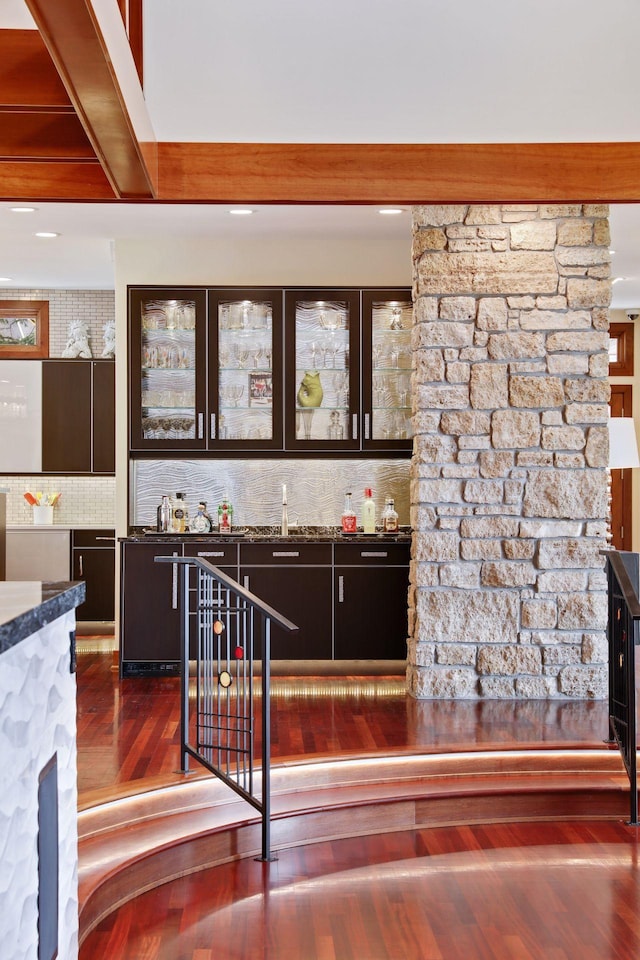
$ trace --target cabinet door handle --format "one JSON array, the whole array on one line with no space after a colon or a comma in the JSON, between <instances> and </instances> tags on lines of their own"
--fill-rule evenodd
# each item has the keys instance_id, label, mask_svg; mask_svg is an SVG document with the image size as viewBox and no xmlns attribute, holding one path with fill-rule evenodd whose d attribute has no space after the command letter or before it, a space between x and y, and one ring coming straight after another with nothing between
<instances>
[{"instance_id":1,"label":"cabinet door handle","mask_svg":"<svg viewBox=\"0 0 640 960\"><path fill-rule=\"evenodd\" d=\"M212 413L210 416L210 439L216 439L216 414Z\"/></svg>"},{"instance_id":2,"label":"cabinet door handle","mask_svg":"<svg viewBox=\"0 0 640 960\"><path fill-rule=\"evenodd\" d=\"M361 551L361 558L386 558L388 555L388 551Z\"/></svg>"},{"instance_id":3,"label":"cabinet door handle","mask_svg":"<svg viewBox=\"0 0 640 960\"><path fill-rule=\"evenodd\" d=\"M369 440L370 438L370 414L365 412L364 419L364 439Z\"/></svg>"},{"instance_id":4,"label":"cabinet door handle","mask_svg":"<svg viewBox=\"0 0 640 960\"><path fill-rule=\"evenodd\" d=\"M344 603L344 576L339 575L338 580L338 599L339 603Z\"/></svg>"},{"instance_id":5,"label":"cabinet door handle","mask_svg":"<svg viewBox=\"0 0 640 960\"><path fill-rule=\"evenodd\" d=\"M246 590L250 590L249 581L249 577L250 576L246 575L243 578L243 585Z\"/></svg>"},{"instance_id":6,"label":"cabinet door handle","mask_svg":"<svg viewBox=\"0 0 640 960\"><path fill-rule=\"evenodd\" d=\"M300 553L299 551L272 551L272 557L299 557Z\"/></svg>"},{"instance_id":7,"label":"cabinet door handle","mask_svg":"<svg viewBox=\"0 0 640 960\"><path fill-rule=\"evenodd\" d=\"M172 564L172 609L178 609L178 564ZM172 555L175 557L179 554L174 551Z\"/></svg>"},{"instance_id":8,"label":"cabinet door handle","mask_svg":"<svg viewBox=\"0 0 640 960\"><path fill-rule=\"evenodd\" d=\"M115 537L110 537L96 536L95 539L97 541L104 541L111 542L115 543Z\"/></svg>"},{"instance_id":9,"label":"cabinet door handle","mask_svg":"<svg viewBox=\"0 0 640 960\"><path fill-rule=\"evenodd\" d=\"M358 414L352 414L352 439L358 439Z\"/></svg>"},{"instance_id":10,"label":"cabinet door handle","mask_svg":"<svg viewBox=\"0 0 640 960\"><path fill-rule=\"evenodd\" d=\"M81 578L83 575L83 556L81 553L79 556L79 574Z\"/></svg>"},{"instance_id":11,"label":"cabinet door handle","mask_svg":"<svg viewBox=\"0 0 640 960\"><path fill-rule=\"evenodd\" d=\"M224 551L198 551L198 557L224 557L225 555Z\"/></svg>"},{"instance_id":12,"label":"cabinet door handle","mask_svg":"<svg viewBox=\"0 0 640 960\"><path fill-rule=\"evenodd\" d=\"M198 413L198 439L203 439L204 433L204 413Z\"/></svg>"}]
</instances>

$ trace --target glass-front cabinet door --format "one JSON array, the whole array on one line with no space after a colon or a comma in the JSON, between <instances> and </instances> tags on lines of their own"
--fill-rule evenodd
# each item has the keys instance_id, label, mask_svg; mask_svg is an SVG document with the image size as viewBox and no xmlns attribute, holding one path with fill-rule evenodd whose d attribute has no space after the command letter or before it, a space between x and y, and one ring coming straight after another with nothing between
<instances>
[{"instance_id":1,"label":"glass-front cabinet door","mask_svg":"<svg viewBox=\"0 0 640 960\"><path fill-rule=\"evenodd\" d=\"M132 450L173 449L197 449L205 447L206 383L206 296L203 290L155 288L138 289L133 287L130 291L130 380L131 388L130 445Z\"/></svg>"},{"instance_id":2,"label":"glass-front cabinet door","mask_svg":"<svg viewBox=\"0 0 640 960\"><path fill-rule=\"evenodd\" d=\"M223 449L282 448L281 384L282 378L282 292L256 289L212 290L209 295L209 445Z\"/></svg>"},{"instance_id":3,"label":"glass-front cabinet door","mask_svg":"<svg viewBox=\"0 0 640 960\"><path fill-rule=\"evenodd\" d=\"M285 325L286 378L284 404L286 444L287 449L357 449L360 444L359 362L360 356L360 315L358 291L328 290L306 291L285 291Z\"/></svg>"},{"instance_id":4,"label":"glass-front cabinet door","mask_svg":"<svg viewBox=\"0 0 640 960\"><path fill-rule=\"evenodd\" d=\"M412 304L410 290L363 291L363 447L374 449L411 449L412 427L411 384L412 352L411 344L412 318Z\"/></svg>"}]
</instances>

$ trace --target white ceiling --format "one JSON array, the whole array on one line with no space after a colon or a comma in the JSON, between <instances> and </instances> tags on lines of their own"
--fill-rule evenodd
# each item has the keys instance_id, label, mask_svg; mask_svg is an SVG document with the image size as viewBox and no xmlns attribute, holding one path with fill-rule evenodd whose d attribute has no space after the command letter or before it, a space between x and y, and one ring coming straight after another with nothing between
<instances>
[{"instance_id":1,"label":"white ceiling","mask_svg":"<svg viewBox=\"0 0 640 960\"><path fill-rule=\"evenodd\" d=\"M637 38L640 33L640 4L635 0L477 0L401 0L326 0L321 4L302 4L297 0L245 0L239 4L192 0L176 6L175 0L146 0L145 5L145 98L158 140L357 142L508 142L640 140L640 72L637 68ZM372 206L264 206L247 218L230 217L226 206L39 203L36 215L11 214L7 202L0 206L0 275L13 278L5 287L109 288L114 285L111 242L119 238L183 237L230 238L245 235L350 235L368 243L393 234L409 253L409 215L382 218ZM640 206L612 206L613 276L626 278L613 286L613 307L640 306ZM0 0L0 27L26 27L32 23L23 0ZM59 232L57 240L35 239L36 229ZM115 0L91 0L96 8Z\"/></svg>"}]
</instances>

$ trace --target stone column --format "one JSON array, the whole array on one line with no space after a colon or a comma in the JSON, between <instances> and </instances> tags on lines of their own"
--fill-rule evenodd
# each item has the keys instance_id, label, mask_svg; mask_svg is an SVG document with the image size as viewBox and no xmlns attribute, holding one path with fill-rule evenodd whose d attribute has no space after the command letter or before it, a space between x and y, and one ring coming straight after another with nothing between
<instances>
[{"instance_id":1,"label":"stone column","mask_svg":"<svg viewBox=\"0 0 640 960\"><path fill-rule=\"evenodd\" d=\"M608 207L600 205L431 206L414 208L413 245L414 281L414 453L411 470L411 504L414 541L410 596L408 690L418 698L602 698L607 692L606 585L600 551L606 544L608 432L608 307L610 295Z\"/></svg>"}]
</instances>

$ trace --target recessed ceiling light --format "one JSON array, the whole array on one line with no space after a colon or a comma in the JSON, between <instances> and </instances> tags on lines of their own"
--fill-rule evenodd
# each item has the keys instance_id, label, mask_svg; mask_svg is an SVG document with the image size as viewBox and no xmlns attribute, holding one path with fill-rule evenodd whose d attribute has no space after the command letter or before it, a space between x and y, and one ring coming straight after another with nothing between
<instances>
[{"instance_id":1,"label":"recessed ceiling light","mask_svg":"<svg viewBox=\"0 0 640 960\"><path fill-rule=\"evenodd\" d=\"M398 215L404 212L401 208L396 208L390 207L388 208L382 208L378 210L379 214L384 215Z\"/></svg>"},{"instance_id":2,"label":"recessed ceiling light","mask_svg":"<svg viewBox=\"0 0 640 960\"><path fill-rule=\"evenodd\" d=\"M228 210L231 215L244 216L252 215L255 212L251 209L247 208L236 208Z\"/></svg>"},{"instance_id":3,"label":"recessed ceiling light","mask_svg":"<svg viewBox=\"0 0 640 960\"><path fill-rule=\"evenodd\" d=\"M6 277L0 277L0 282L12 282L12 278Z\"/></svg>"},{"instance_id":4,"label":"recessed ceiling light","mask_svg":"<svg viewBox=\"0 0 640 960\"><path fill-rule=\"evenodd\" d=\"M42 232L37 232L34 236L41 238L55 238L59 236L59 234L54 232L48 232L44 231Z\"/></svg>"},{"instance_id":5,"label":"recessed ceiling light","mask_svg":"<svg viewBox=\"0 0 640 960\"><path fill-rule=\"evenodd\" d=\"M37 208L28 206L18 206L10 208L10 212L19 213L29 213L36 212Z\"/></svg>"}]
</instances>

